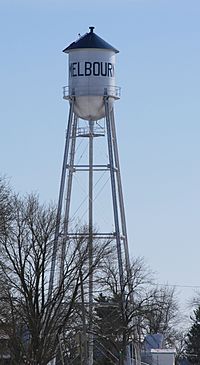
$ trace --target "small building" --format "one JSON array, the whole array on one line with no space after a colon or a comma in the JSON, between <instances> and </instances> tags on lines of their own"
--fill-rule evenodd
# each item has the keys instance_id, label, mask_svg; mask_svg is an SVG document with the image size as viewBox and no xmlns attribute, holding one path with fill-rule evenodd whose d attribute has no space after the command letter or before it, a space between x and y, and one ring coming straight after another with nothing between
<instances>
[{"instance_id":1,"label":"small building","mask_svg":"<svg viewBox=\"0 0 200 365\"><path fill-rule=\"evenodd\" d=\"M163 349L158 348L160 349L151 349L151 351L152 365L175 365L175 358L176 350L172 348L168 349L164 348L166 349L161 348Z\"/></svg>"},{"instance_id":2,"label":"small building","mask_svg":"<svg viewBox=\"0 0 200 365\"><path fill-rule=\"evenodd\" d=\"M157 333L155 334L149 334L145 337L141 353L141 358L144 363L151 365L175 365L175 358L176 352L175 348L166 348L163 334Z\"/></svg>"}]
</instances>

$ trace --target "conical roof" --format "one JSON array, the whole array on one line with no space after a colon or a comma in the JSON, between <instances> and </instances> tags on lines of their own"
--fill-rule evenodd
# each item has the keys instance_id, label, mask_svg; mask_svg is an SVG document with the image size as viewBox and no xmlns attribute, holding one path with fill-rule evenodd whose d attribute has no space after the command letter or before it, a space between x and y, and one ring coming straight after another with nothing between
<instances>
[{"instance_id":1,"label":"conical roof","mask_svg":"<svg viewBox=\"0 0 200 365\"><path fill-rule=\"evenodd\" d=\"M94 28L92 25L90 28L89 26L90 31L91 32L87 33L81 37L76 41L71 43L68 47L63 50L63 52L68 53L71 51L69 50L85 48L90 48L107 49L112 50L116 53L120 52L119 51L94 33Z\"/></svg>"}]
</instances>

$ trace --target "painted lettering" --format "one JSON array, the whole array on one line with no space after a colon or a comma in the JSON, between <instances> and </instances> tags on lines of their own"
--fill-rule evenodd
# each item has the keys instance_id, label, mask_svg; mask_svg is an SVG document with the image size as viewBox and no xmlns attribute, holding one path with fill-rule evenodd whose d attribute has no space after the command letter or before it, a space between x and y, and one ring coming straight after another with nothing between
<instances>
[{"instance_id":1,"label":"painted lettering","mask_svg":"<svg viewBox=\"0 0 200 365\"><path fill-rule=\"evenodd\" d=\"M108 63L108 77L112 77L113 75L113 67L112 63Z\"/></svg>"},{"instance_id":2,"label":"painted lettering","mask_svg":"<svg viewBox=\"0 0 200 365\"><path fill-rule=\"evenodd\" d=\"M85 62L85 76L90 76L92 72L92 63L90 62Z\"/></svg>"},{"instance_id":3,"label":"painted lettering","mask_svg":"<svg viewBox=\"0 0 200 365\"><path fill-rule=\"evenodd\" d=\"M99 76L100 74L100 66L99 62L94 62L93 65L93 75L95 76Z\"/></svg>"},{"instance_id":4,"label":"painted lettering","mask_svg":"<svg viewBox=\"0 0 200 365\"><path fill-rule=\"evenodd\" d=\"M114 66L112 63L106 62L101 62L95 61L97 62L91 62L87 61L85 62L72 62L69 66L69 73L70 77L85 76L97 76L114 77Z\"/></svg>"},{"instance_id":5,"label":"painted lettering","mask_svg":"<svg viewBox=\"0 0 200 365\"><path fill-rule=\"evenodd\" d=\"M72 75L73 77L77 76L76 69L77 62L73 62L75 63L72 63Z\"/></svg>"},{"instance_id":6,"label":"painted lettering","mask_svg":"<svg viewBox=\"0 0 200 365\"><path fill-rule=\"evenodd\" d=\"M84 76L84 73L81 72L81 66L79 61L78 64L78 76Z\"/></svg>"},{"instance_id":7,"label":"painted lettering","mask_svg":"<svg viewBox=\"0 0 200 365\"><path fill-rule=\"evenodd\" d=\"M101 62L101 76L107 76L107 62Z\"/></svg>"},{"instance_id":8,"label":"painted lettering","mask_svg":"<svg viewBox=\"0 0 200 365\"><path fill-rule=\"evenodd\" d=\"M72 78L72 62L69 66L69 74Z\"/></svg>"}]
</instances>

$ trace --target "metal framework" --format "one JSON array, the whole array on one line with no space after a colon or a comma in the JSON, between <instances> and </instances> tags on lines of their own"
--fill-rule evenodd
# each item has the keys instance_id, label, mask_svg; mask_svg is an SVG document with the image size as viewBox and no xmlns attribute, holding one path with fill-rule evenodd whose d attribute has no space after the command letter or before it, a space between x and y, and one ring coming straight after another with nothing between
<instances>
[{"instance_id":1,"label":"metal framework","mask_svg":"<svg viewBox=\"0 0 200 365\"><path fill-rule=\"evenodd\" d=\"M70 106L67 129L61 178L57 214L56 228L50 273L49 288L49 297L51 297L54 284L55 270L58 265L59 269L60 281L63 277L66 245L67 238L71 238L83 235L88 237L89 247L89 267L92 267L93 261L93 241L95 238L110 239L115 240L117 249L118 265L121 291L124 293L124 276L123 253L124 251L126 271L129 278L130 272L130 264L128 246L127 232L121 179L119 157L115 125L114 109L110 101L110 97L105 93L104 98L106 129L105 135L107 139L108 159L108 164L94 164L94 138L104 134L99 131L95 132L95 124L98 122L88 121L88 129L81 131L78 127L78 118L74 112L75 96L69 97ZM93 187L94 181L93 176L95 171L108 171L110 175L112 202L114 225L114 232L94 232L94 200ZM69 230L69 223L71 202L73 178L75 171L85 171L88 175L88 232L84 233L78 232L74 233ZM92 323L93 299L93 276L92 269L89 278L89 295L88 299L89 305L89 321L88 326L89 330L88 341L88 364L93 365L93 346ZM79 137L88 138L89 143L88 156L88 164L75 164L76 142ZM57 254L61 217L64 212L64 237L60 262L58 262ZM125 296L123 301L125 305Z\"/></svg>"}]
</instances>

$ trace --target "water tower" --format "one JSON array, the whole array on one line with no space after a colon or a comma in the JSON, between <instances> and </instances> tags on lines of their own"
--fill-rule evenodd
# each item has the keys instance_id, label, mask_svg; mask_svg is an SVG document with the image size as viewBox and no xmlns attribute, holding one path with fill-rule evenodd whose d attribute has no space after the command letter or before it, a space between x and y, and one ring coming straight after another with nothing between
<instances>
[{"instance_id":1,"label":"water tower","mask_svg":"<svg viewBox=\"0 0 200 365\"><path fill-rule=\"evenodd\" d=\"M115 125L114 108L114 102L120 98L120 88L116 86L115 79L115 60L118 50L106 42L94 33L94 27L90 27L89 32L79 38L62 51L68 54L69 64L69 68L68 75L69 79L68 86L64 88L64 99L68 100L69 104L69 112L60 187L57 216L57 223L50 276L49 292L52 292L55 270L57 263L57 246L59 234L61 216L64 211L65 231L65 235L70 238L81 233L73 231L72 227L69 225L71 208L73 203L72 192L74 177L76 173L81 171L86 176L88 193L87 196L87 220L88 232L87 232L90 249L89 265L92 265L93 259L93 242L95 238L104 239L111 238L116 244L118 263L120 287L123 288L124 280L124 266L129 273L130 268L126 224L118 150ZM109 176L112 207L112 212L113 230L107 231L94 229L95 224L94 185L95 174L98 172L106 172ZM100 162L96 163L94 159L96 139L100 137L105 139L107 148L107 162ZM78 163L76 158L77 148L77 140L82 139L87 140L88 146L88 160L83 164ZM93 290L93 278L91 273L89 280L89 326L92 326ZM93 365L93 356L92 349L93 337L90 330L88 341L89 349L89 365ZM61 276L64 267L65 251L65 245L63 243L60 266L60 270ZM80 126L80 121L84 121L84 128ZM104 120L104 125L99 124L101 120Z\"/></svg>"}]
</instances>

